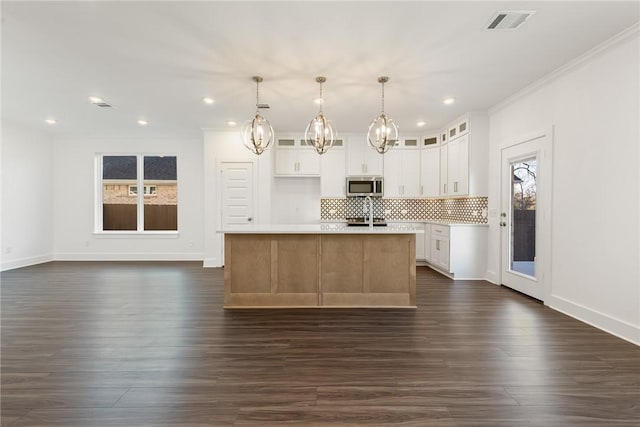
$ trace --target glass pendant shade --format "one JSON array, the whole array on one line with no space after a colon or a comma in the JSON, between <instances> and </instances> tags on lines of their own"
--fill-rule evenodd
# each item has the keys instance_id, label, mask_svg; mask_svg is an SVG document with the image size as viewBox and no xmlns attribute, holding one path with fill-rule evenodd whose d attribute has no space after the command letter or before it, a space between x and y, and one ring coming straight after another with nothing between
<instances>
[{"instance_id":1,"label":"glass pendant shade","mask_svg":"<svg viewBox=\"0 0 640 427\"><path fill-rule=\"evenodd\" d=\"M311 120L305 131L305 140L306 144L314 148L318 154L324 154L333 146L336 134L330 121L324 116L322 108L324 101L322 97L322 84L326 81L326 77L316 77L316 82L320 83L320 96L318 100L320 107L318 114Z\"/></svg>"},{"instance_id":2,"label":"glass pendant shade","mask_svg":"<svg viewBox=\"0 0 640 427\"><path fill-rule=\"evenodd\" d=\"M378 82L382 84L381 112L379 116L374 119L370 124L368 130L367 138L369 145L379 153L382 154L386 153L389 149L396 145L399 139L399 135L398 126L384 112L384 85L390 78L383 76L378 79Z\"/></svg>"},{"instance_id":3,"label":"glass pendant shade","mask_svg":"<svg viewBox=\"0 0 640 427\"><path fill-rule=\"evenodd\" d=\"M258 155L262 154L272 143L274 139L274 132L272 127L268 120L261 115L259 111L260 106L259 99L259 83L263 81L263 78L259 76L254 76L253 79L256 83L256 112L254 116L243 124L241 128L241 138L244 145L246 147L255 154Z\"/></svg>"}]
</instances>

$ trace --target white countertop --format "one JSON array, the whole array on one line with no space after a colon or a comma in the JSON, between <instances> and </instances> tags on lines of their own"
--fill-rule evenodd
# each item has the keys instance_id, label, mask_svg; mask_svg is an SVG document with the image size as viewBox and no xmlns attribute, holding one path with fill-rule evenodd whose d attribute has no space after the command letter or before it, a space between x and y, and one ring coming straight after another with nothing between
<instances>
[{"instance_id":1,"label":"white countertop","mask_svg":"<svg viewBox=\"0 0 640 427\"><path fill-rule=\"evenodd\" d=\"M421 234L425 231L409 224L395 223L391 223L386 226L379 226L371 229L367 226L348 226L344 223L323 223L319 224L253 224L229 226L217 231L217 233L242 234Z\"/></svg>"}]
</instances>

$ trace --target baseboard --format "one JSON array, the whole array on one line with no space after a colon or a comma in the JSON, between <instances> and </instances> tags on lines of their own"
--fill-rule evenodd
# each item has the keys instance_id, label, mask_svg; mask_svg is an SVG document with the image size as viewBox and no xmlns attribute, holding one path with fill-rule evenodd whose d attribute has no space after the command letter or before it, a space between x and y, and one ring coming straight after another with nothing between
<instances>
[{"instance_id":1,"label":"baseboard","mask_svg":"<svg viewBox=\"0 0 640 427\"><path fill-rule=\"evenodd\" d=\"M497 273L491 270L487 270L486 272L486 276L485 280L493 284L498 285L499 285L499 279Z\"/></svg>"},{"instance_id":2,"label":"baseboard","mask_svg":"<svg viewBox=\"0 0 640 427\"><path fill-rule=\"evenodd\" d=\"M205 258L203 261L203 268L214 268L223 267L217 258Z\"/></svg>"},{"instance_id":3,"label":"baseboard","mask_svg":"<svg viewBox=\"0 0 640 427\"><path fill-rule=\"evenodd\" d=\"M54 253L54 260L59 261L203 261L203 253L127 253L123 252L107 253L93 253L81 252L79 253L65 252L63 253Z\"/></svg>"},{"instance_id":4,"label":"baseboard","mask_svg":"<svg viewBox=\"0 0 640 427\"><path fill-rule=\"evenodd\" d=\"M560 297L551 295L545 304L557 311L625 340L640 346L640 326L634 325L581 305L572 302Z\"/></svg>"},{"instance_id":5,"label":"baseboard","mask_svg":"<svg viewBox=\"0 0 640 427\"><path fill-rule=\"evenodd\" d=\"M28 257L7 261L3 261L1 264L0 271L5 271L29 266L43 263L53 261L53 254L46 254L32 257Z\"/></svg>"}]
</instances>

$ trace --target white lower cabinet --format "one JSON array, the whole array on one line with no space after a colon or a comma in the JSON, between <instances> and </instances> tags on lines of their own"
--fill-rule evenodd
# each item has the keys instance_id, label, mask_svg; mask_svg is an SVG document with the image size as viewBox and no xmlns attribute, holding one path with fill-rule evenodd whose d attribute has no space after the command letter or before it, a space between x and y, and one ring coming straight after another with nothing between
<instances>
[{"instance_id":1,"label":"white lower cabinet","mask_svg":"<svg viewBox=\"0 0 640 427\"><path fill-rule=\"evenodd\" d=\"M422 234L416 234L416 261L424 261L426 258L426 254L425 241ZM417 228L415 229L422 230L426 227L424 223L415 223L411 225Z\"/></svg>"},{"instance_id":2,"label":"white lower cabinet","mask_svg":"<svg viewBox=\"0 0 640 427\"><path fill-rule=\"evenodd\" d=\"M425 246L428 245L429 249L425 251L425 259L431 266L455 279L484 279L486 275L488 225L452 224L428 223L425 229Z\"/></svg>"},{"instance_id":3,"label":"white lower cabinet","mask_svg":"<svg viewBox=\"0 0 640 427\"><path fill-rule=\"evenodd\" d=\"M436 267L446 272L449 272L450 259L449 246L449 226L443 225L432 224L430 236L431 264Z\"/></svg>"}]
</instances>

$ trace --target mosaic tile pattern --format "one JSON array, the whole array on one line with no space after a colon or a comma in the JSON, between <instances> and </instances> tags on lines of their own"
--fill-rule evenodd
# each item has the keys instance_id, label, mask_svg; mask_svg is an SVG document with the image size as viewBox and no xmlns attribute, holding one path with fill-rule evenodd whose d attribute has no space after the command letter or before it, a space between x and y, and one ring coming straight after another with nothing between
<instances>
[{"instance_id":1,"label":"mosaic tile pattern","mask_svg":"<svg viewBox=\"0 0 640 427\"><path fill-rule=\"evenodd\" d=\"M439 221L478 223L487 223L488 198L484 197L466 197L468 198L441 199L406 198L374 199L374 216L384 218L388 220L415 221ZM334 220L342 221L349 217L362 217L365 198L326 198L321 200L321 220L330 221Z\"/></svg>"},{"instance_id":2,"label":"mosaic tile pattern","mask_svg":"<svg viewBox=\"0 0 640 427\"><path fill-rule=\"evenodd\" d=\"M487 223L488 202L488 198L484 197L468 197L466 198L444 199L443 198L441 214L441 219L445 221L454 222Z\"/></svg>"}]
</instances>

